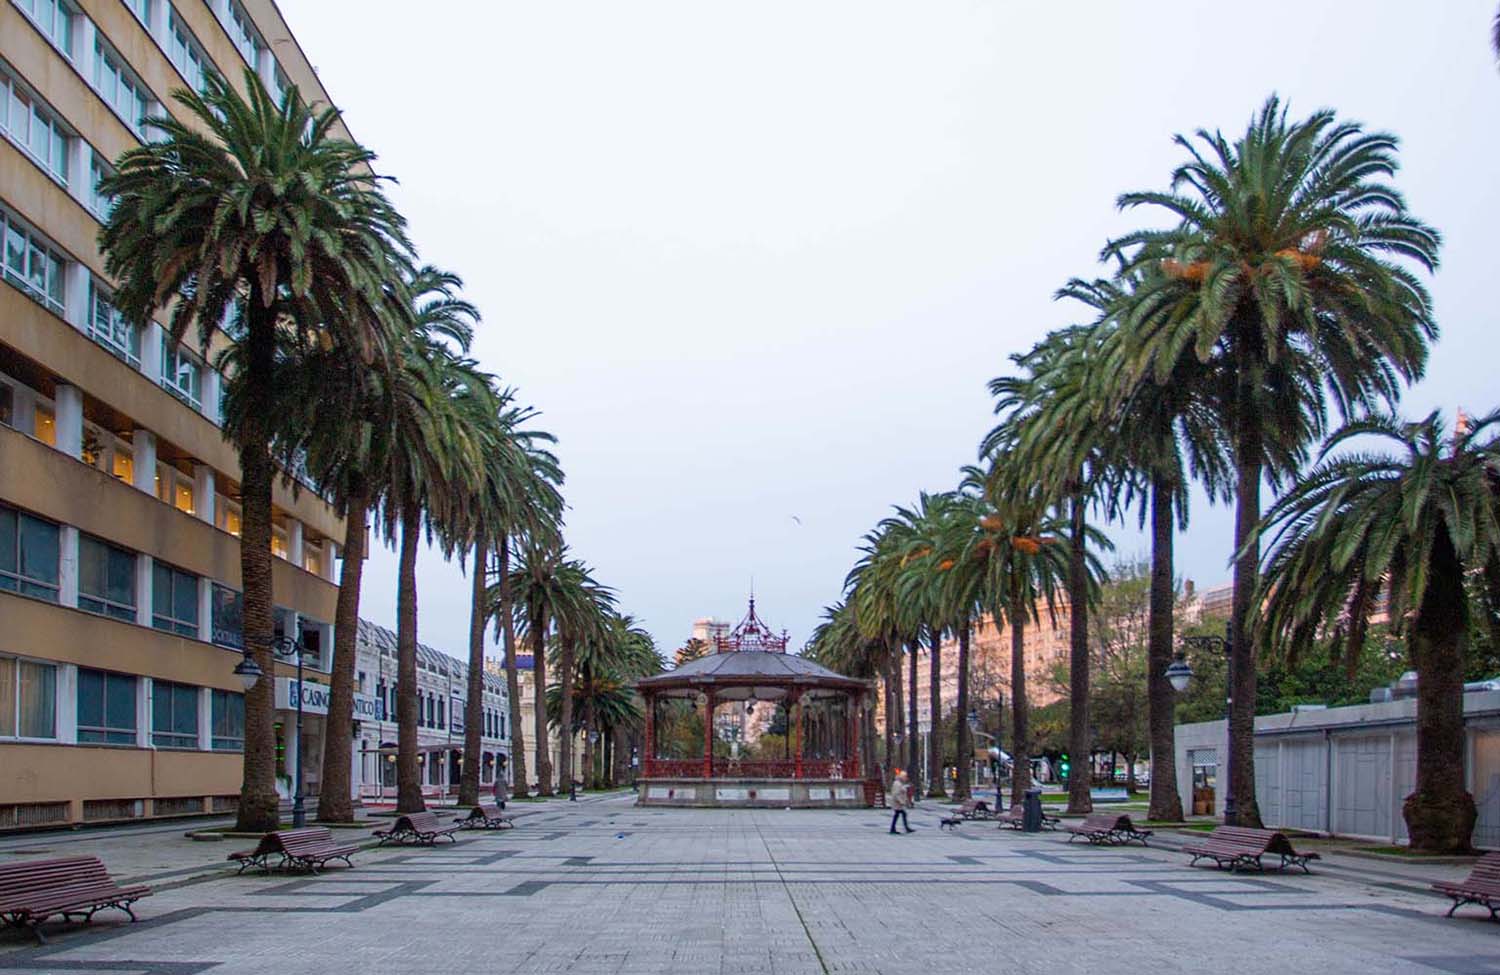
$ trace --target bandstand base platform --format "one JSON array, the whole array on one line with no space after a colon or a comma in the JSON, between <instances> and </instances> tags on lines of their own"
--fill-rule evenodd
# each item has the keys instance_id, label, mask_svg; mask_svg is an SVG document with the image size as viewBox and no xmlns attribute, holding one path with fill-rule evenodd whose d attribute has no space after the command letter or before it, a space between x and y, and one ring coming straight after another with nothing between
<instances>
[{"instance_id":1,"label":"bandstand base platform","mask_svg":"<svg viewBox=\"0 0 1500 975\"><path fill-rule=\"evenodd\" d=\"M637 806L715 808L862 808L867 806L862 782L849 779L812 779L718 778L709 780L682 778L643 778L637 781Z\"/></svg>"}]
</instances>

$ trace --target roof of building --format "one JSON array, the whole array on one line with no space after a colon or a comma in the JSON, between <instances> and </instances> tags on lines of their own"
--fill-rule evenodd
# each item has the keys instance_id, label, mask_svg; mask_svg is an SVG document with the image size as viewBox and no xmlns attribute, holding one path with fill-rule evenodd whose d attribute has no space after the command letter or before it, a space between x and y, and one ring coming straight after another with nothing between
<instances>
[{"instance_id":1,"label":"roof of building","mask_svg":"<svg viewBox=\"0 0 1500 975\"><path fill-rule=\"evenodd\" d=\"M721 652L694 659L671 671L639 680L636 685L643 689L706 686L722 683L742 686L764 680L768 687L784 687L790 685L847 689L857 689L865 686L863 681L839 674L808 658L779 652L742 650Z\"/></svg>"},{"instance_id":2,"label":"roof of building","mask_svg":"<svg viewBox=\"0 0 1500 975\"><path fill-rule=\"evenodd\" d=\"M467 680L467 663L424 644L417 643L417 662L420 669L459 681ZM372 648L381 655L395 659L397 651L397 635L390 630L364 619L360 619L357 637L358 641ZM484 677L486 691L501 696L506 694L505 680L487 672Z\"/></svg>"}]
</instances>

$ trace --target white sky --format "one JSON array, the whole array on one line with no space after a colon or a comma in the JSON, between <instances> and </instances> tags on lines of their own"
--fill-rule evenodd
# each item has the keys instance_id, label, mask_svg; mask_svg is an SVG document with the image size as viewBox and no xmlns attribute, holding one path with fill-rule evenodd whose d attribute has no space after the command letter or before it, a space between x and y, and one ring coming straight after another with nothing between
<instances>
[{"instance_id":1,"label":"white sky","mask_svg":"<svg viewBox=\"0 0 1500 975\"><path fill-rule=\"evenodd\" d=\"M424 259L459 272L485 317L476 348L483 363L542 409L567 470L568 540L670 652L700 614L738 619L752 574L763 616L801 644L840 588L858 538L896 503L951 486L992 421L985 383L1044 333L1079 314L1050 296L1071 275L1093 275L1104 239L1147 218L1115 213L1118 192L1163 186L1179 154L1170 136L1202 126L1237 131L1272 90L1302 115L1323 105L1403 138L1401 186L1415 214L1445 233L1444 266L1431 283L1443 336L1405 412L1496 407L1493 290L1499 76L1487 44L1494 0L1215 3L787 2L443 2L279 0L284 13L357 137L378 152ZM468 586L458 568L427 552L419 571L420 639L456 655L466 652ZM1233 517L1200 501L1178 550L1179 572L1205 586L1225 580ZM390 626L395 620L395 554L378 550L366 571L362 615ZM1119 529L1122 553L1144 553L1140 535Z\"/></svg>"}]
</instances>

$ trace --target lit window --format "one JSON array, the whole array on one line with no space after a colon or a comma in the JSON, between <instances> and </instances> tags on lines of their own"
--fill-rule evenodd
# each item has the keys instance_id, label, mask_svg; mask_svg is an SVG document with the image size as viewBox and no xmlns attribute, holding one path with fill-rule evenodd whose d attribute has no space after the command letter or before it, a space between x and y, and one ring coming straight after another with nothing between
<instances>
[{"instance_id":1,"label":"lit window","mask_svg":"<svg viewBox=\"0 0 1500 975\"><path fill-rule=\"evenodd\" d=\"M127 484L134 484L133 455L131 451L116 444L114 448L110 473L117 479Z\"/></svg>"},{"instance_id":2,"label":"lit window","mask_svg":"<svg viewBox=\"0 0 1500 975\"><path fill-rule=\"evenodd\" d=\"M14 392L12 386L0 382L0 424L14 429Z\"/></svg>"},{"instance_id":3,"label":"lit window","mask_svg":"<svg viewBox=\"0 0 1500 975\"><path fill-rule=\"evenodd\" d=\"M81 667L78 672L77 705L77 739L79 743L129 745L136 744L136 688L137 680L134 676L112 673Z\"/></svg>"},{"instance_id":4,"label":"lit window","mask_svg":"<svg viewBox=\"0 0 1500 975\"><path fill-rule=\"evenodd\" d=\"M55 418L51 408L37 403L34 412L34 435L37 440L55 448L56 442Z\"/></svg>"},{"instance_id":5,"label":"lit window","mask_svg":"<svg viewBox=\"0 0 1500 975\"><path fill-rule=\"evenodd\" d=\"M0 589L55 602L58 598L60 554L58 526L7 507L0 507Z\"/></svg>"},{"instance_id":6,"label":"lit window","mask_svg":"<svg viewBox=\"0 0 1500 975\"><path fill-rule=\"evenodd\" d=\"M158 499L177 508L187 514L194 514L196 510L192 481L174 468L167 464L159 463L157 467L156 484L156 495Z\"/></svg>"},{"instance_id":7,"label":"lit window","mask_svg":"<svg viewBox=\"0 0 1500 975\"><path fill-rule=\"evenodd\" d=\"M0 657L0 737L50 739L56 738L56 667L50 664L8 657Z\"/></svg>"},{"instance_id":8,"label":"lit window","mask_svg":"<svg viewBox=\"0 0 1500 975\"><path fill-rule=\"evenodd\" d=\"M135 575L137 558L135 553L114 546L88 535L80 535L79 540L78 584L79 591L78 605L81 609L133 623L136 615Z\"/></svg>"},{"instance_id":9,"label":"lit window","mask_svg":"<svg viewBox=\"0 0 1500 975\"><path fill-rule=\"evenodd\" d=\"M113 296L91 276L90 285L90 329L93 339L112 353L134 367L140 367L141 338L140 329L126 319L111 302Z\"/></svg>"},{"instance_id":10,"label":"lit window","mask_svg":"<svg viewBox=\"0 0 1500 975\"><path fill-rule=\"evenodd\" d=\"M198 577L160 562L153 562L153 627L193 638L197 637L199 616L198 595Z\"/></svg>"},{"instance_id":11,"label":"lit window","mask_svg":"<svg viewBox=\"0 0 1500 975\"><path fill-rule=\"evenodd\" d=\"M67 152L68 136L59 120L13 77L8 72L0 71L0 127L18 147L30 156L57 181L67 185Z\"/></svg>"},{"instance_id":12,"label":"lit window","mask_svg":"<svg viewBox=\"0 0 1500 975\"><path fill-rule=\"evenodd\" d=\"M238 505L222 496L217 496L215 505L216 517L216 527L238 538L241 533L241 513Z\"/></svg>"},{"instance_id":13,"label":"lit window","mask_svg":"<svg viewBox=\"0 0 1500 975\"><path fill-rule=\"evenodd\" d=\"M321 576L323 572L321 553L321 546L305 544L304 543L304 561L303 566L306 571L315 575Z\"/></svg>"},{"instance_id":14,"label":"lit window","mask_svg":"<svg viewBox=\"0 0 1500 975\"><path fill-rule=\"evenodd\" d=\"M243 614L243 599L242 594L226 587L215 584L213 588L211 625L213 643L236 649L243 649L242 624Z\"/></svg>"},{"instance_id":15,"label":"lit window","mask_svg":"<svg viewBox=\"0 0 1500 975\"><path fill-rule=\"evenodd\" d=\"M191 749L197 747L198 689L190 686L157 680L152 685L152 743L158 747L165 748Z\"/></svg>"},{"instance_id":16,"label":"lit window","mask_svg":"<svg viewBox=\"0 0 1500 975\"><path fill-rule=\"evenodd\" d=\"M11 215L0 210L0 220L4 225L4 275L7 281L25 291L29 296L61 315L64 310L63 272L65 261L50 245Z\"/></svg>"},{"instance_id":17,"label":"lit window","mask_svg":"<svg viewBox=\"0 0 1500 975\"><path fill-rule=\"evenodd\" d=\"M76 14L72 7L60 0L18 0L19 5L31 18L58 49L71 59L72 55L73 21Z\"/></svg>"},{"instance_id":18,"label":"lit window","mask_svg":"<svg viewBox=\"0 0 1500 975\"><path fill-rule=\"evenodd\" d=\"M274 556L284 559L288 559L288 545L287 534L284 529L273 527L271 542L271 549Z\"/></svg>"}]
</instances>

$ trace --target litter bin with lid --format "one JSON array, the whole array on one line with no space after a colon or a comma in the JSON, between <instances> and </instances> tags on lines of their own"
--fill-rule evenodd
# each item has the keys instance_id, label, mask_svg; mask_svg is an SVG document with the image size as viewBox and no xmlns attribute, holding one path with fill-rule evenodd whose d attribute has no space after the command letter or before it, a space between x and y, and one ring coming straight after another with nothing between
<instances>
[{"instance_id":1,"label":"litter bin with lid","mask_svg":"<svg viewBox=\"0 0 1500 975\"><path fill-rule=\"evenodd\" d=\"M1025 791L1023 797L1023 832L1041 832L1043 821L1043 814L1041 800L1041 788L1032 788Z\"/></svg>"}]
</instances>

